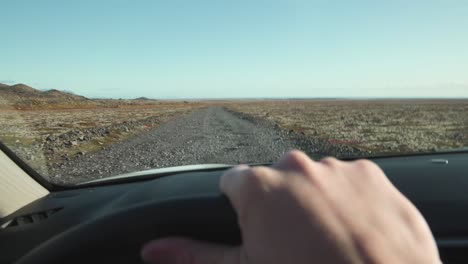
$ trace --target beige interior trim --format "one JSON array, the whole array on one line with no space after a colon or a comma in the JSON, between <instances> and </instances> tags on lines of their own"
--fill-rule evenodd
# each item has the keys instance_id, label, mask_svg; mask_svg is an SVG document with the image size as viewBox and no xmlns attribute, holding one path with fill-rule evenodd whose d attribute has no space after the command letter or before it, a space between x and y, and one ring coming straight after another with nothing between
<instances>
[{"instance_id":1,"label":"beige interior trim","mask_svg":"<svg viewBox=\"0 0 468 264\"><path fill-rule=\"evenodd\" d=\"M0 149L0 219L16 211L26 205L48 194L48 190L38 183L27 174L2 151Z\"/></svg>"}]
</instances>

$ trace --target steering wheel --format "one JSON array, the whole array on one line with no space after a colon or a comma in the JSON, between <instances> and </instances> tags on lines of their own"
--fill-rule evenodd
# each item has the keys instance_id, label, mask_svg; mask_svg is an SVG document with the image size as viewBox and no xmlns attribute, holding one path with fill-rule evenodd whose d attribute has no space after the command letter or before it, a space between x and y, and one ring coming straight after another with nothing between
<instances>
[{"instance_id":1,"label":"steering wheel","mask_svg":"<svg viewBox=\"0 0 468 264\"><path fill-rule=\"evenodd\" d=\"M94 213L90 219L62 232L41 244L18 260L16 264L49 263L142 263L139 253L143 245L150 240L167 236L183 236L206 241L233 245L237 245L241 242L240 233L235 212L227 198L220 192L218 186L220 173L187 173L143 182L139 185L124 193L100 210Z\"/></svg>"}]
</instances>

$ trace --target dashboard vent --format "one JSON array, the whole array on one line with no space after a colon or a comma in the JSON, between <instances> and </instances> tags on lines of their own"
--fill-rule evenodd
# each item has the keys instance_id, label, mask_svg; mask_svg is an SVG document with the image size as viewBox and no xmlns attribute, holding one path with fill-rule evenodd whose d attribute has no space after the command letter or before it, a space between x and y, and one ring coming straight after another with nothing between
<instances>
[{"instance_id":1,"label":"dashboard vent","mask_svg":"<svg viewBox=\"0 0 468 264\"><path fill-rule=\"evenodd\" d=\"M8 221L1 226L1 229L12 227L22 226L30 224L32 224L46 220L48 218L62 209L63 208L54 208L56 209L45 210L47 211L38 212L21 216L16 217L12 220Z\"/></svg>"}]
</instances>

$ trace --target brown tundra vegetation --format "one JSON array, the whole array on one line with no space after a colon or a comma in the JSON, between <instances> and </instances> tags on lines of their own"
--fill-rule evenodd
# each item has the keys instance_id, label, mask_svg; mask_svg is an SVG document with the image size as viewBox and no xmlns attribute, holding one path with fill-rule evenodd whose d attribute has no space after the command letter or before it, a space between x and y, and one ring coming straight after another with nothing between
<instances>
[{"instance_id":1,"label":"brown tundra vegetation","mask_svg":"<svg viewBox=\"0 0 468 264\"><path fill-rule=\"evenodd\" d=\"M242 112L257 118L269 120L282 128L335 143L353 146L372 154L388 154L441 151L449 149L468 147L468 100L436 100L396 99L394 100L284 100L252 101L234 104L228 107L232 110Z\"/></svg>"},{"instance_id":2,"label":"brown tundra vegetation","mask_svg":"<svg viewBox=\"0 0 468 264\"><path fill-rule=\"evenodd\" d=\"M140 98L133 100L91 99L58 91L40 91L25 85L0 85L0 140L40 172L46 172L49 163L69 159L101 150L112 144L146 132L165 123L202 108L213 106L221 106L238 113L249 116L252 121L267 122L282 130L335 144L350 146L370 155L441 151L451 149L459 149L468 147L468 99L450 100L417 100L413 99L397 100L236 100L192 101L163 101Z\"/></svg>"}]
</instances>

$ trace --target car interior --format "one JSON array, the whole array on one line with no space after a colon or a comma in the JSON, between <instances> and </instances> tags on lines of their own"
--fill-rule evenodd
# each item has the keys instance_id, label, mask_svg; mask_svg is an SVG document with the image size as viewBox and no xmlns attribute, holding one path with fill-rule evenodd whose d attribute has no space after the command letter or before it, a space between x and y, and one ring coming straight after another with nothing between
<instances>
[{"instance_id":1,"label":"car interior","mask_svg":"<svg viewBox=\"0 0 468 264\"><path fill-rule=\"evenodd\" d=\"M226 168L195 169L191 171L166 173L162 175L147 174L129 178L120 178L103 182L92 182L70 187L54 186L44 181L2 144L0 155L0 225L0 263L142 263L139 254L142 245L149 240L164 236L183 235L196 239L236 245L242 241L235 213L226 197L221 194L218 188L219 178ZM436 239L443 263L468 263L468 235L468 177L468 151L431 154L420 154L399 156L373 157L369 158L379 165L397 188L413 202L426 219Z\"/></svg>"},{"instance_id":2,"label":"car interior","mask_svg":"<svg viewBox=\"0 0 468 264\"><path fill-rule=\"evenodd\" d=\"M468 264L468 1L251 1L149 1L47 1L1 1L0 51L0 264L158 263L162 261L213 262L244 262L249 264L354 263L438 263L434 238L443 264ZM375 162L385 173L368 161L344 163L364 159ZM249 169L263 165L274 169ZM396 192L385 175L401 193ZM215 243L208 246L198 241Z\"/></svg>"}]
</instances>

